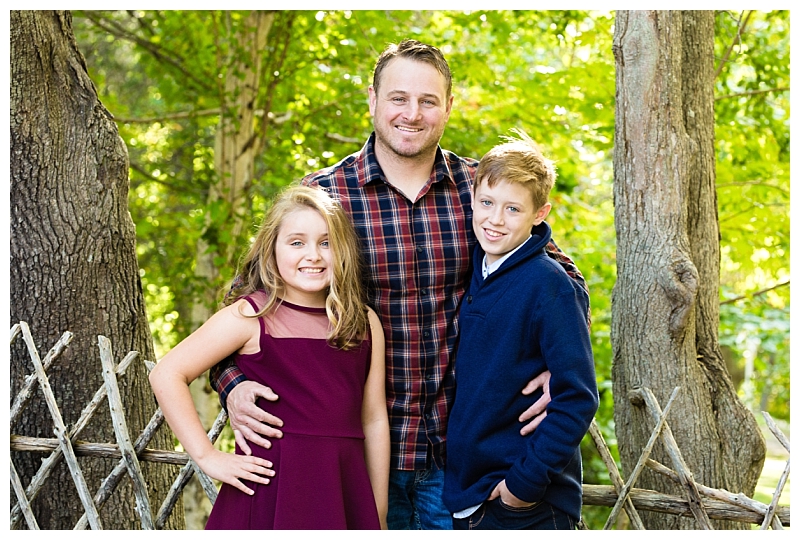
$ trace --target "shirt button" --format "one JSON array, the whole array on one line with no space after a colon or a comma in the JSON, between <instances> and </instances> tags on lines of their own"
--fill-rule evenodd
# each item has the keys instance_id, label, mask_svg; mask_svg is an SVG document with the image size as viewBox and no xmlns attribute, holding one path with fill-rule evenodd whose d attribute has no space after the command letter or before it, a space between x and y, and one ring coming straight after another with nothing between
<instances>
[{"instance_id":1,"label":"shirt button","mask_svg":"<svg viewBox=\"0 0 800 540\"><path fill-rule=\"evenodd\" d=\"M428 331L424 331L423 334L423 336L427 338L428 337L430 336L430 332Z\"/></svg>"},{"instance_id":2,"label":"shirt button","mask_svg":"<svg viewBox=\"0 0 800 540\"><path fill-rule=\"evenodd\" d=\"M467 303L470 304L472 303L472 299L473 299L472 295L469 295L467 298Z\"/></svg>"},{"instance_id":3,"label":"shirt button","mask_svg":"<svg viewBox=\"0 0 800 540\"><path fill-rule=\"evenodd\" d=\"M422 295L426 295L428 294L428 290L426 289L422 289L421 292Z\"/></svg>"},{"instance_id":4,"label":"shirt button","mask_svg":"<svg viewBox=\"0 0 800 540\"><path fill-rule=\"evenodd\" d=\"M419 254L420 253L423 251L423 247L421 246L416 246L416 250Z\"/></svg>"}]
</instances>

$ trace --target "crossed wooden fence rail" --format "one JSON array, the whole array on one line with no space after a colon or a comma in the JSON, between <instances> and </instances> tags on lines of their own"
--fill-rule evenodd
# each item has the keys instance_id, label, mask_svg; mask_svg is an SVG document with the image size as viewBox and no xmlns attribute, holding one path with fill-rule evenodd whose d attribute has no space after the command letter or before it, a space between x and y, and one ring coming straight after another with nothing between
<instances>
[{"instance_id":1,"label":"crossed wooden fence rail","mask_svg":"<svg viewBox=\"0 0 800 540\"><path fill-rule=\"evenodd\" d=\"M65 426L46 373L74 336L67 330L42 360L26 323L21 322L11 327L11 344L21 335L28 349L34 370L25 380L11 407L11 429L38 386L43 393L54 425L55 439L25 437L11 434L11 451L49 453L25 489L12 462L10 479L18 503L11 509L11 530L23 519L31 531L39 528L30 504L40 492L55 466L65 460L86 513L75 524L75 530L103 529L98 511L127 474L133 483L136 508L144 530L162 529L185 487L193 475L197 476L213 506L218 491L212 481L184 452L150 449L146 447L165 419L159 407L141 433L132 443L124 415L117 379L138 356L138 352L131 351L115 366L109 340L101 335L98 339L104 382L70 428ZM680 388L675 388L663 411L652 392L645 387L632 392L631 398L647 408L654 425L651 436L629 478L624 481L595 421L591 424L589 432L609 473L613 485L583 485L583 501L585 505L613 507L603 529L611 529L624 509L633 529L644 530L638 511L642 510L694 517L699 529L712 530L712 519L759 524L761 529L782 529L790 524L790 507L777 505L789 474L790 462L788 458L770 505L765 504L748 497L696 483L681 455L666 418ZM157 512L153 514L139 460L183 465ZM117 444L80 442L78 437L102 402L108 399ZM120 459L94 495L89 492L77 456L115 458ZM684 489L684 497L633 488L645 466L672 480ZM675 470L649 458L659 436L665 446ZM770 430L784 448L790 452L789 441L767 413L763 413ZM221 411L208 433L209 439L215 443L227 421L225 412ZM149 370L154 364L146 362Z\"/></svg>"}]
</instances>

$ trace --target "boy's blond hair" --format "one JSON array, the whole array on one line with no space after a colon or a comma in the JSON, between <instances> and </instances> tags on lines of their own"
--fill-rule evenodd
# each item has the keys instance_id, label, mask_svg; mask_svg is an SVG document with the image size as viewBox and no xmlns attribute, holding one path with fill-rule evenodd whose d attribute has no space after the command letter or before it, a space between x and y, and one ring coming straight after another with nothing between
<instances>
[{"instance_id":1,"label":"boy's blond hair","mask_svg":"<svg viewBox=\"0 0 800 540\"><path fill-rule=\"evenodd\" d=\"M554 186L556 177L554 162L544 156L536 142L531 139L524 130L515 128L510 131L519 137L502 136L507 142L495 146L485 154L479 163L473 188L473 193L482 181L486 180L488 185L492 187L500 181L505 181L523 186L530 192L535 209L539 209L547 203L550 192Z\"/></svg>"}]
</instances>

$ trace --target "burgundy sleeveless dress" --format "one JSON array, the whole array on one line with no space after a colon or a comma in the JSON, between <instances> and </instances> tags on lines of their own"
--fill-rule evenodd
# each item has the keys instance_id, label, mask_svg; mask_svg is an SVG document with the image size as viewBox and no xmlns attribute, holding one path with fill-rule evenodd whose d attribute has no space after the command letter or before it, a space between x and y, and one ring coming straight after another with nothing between
<instances>
[{"instance_id":1,"label":"burgundy sleeveless dress","mask_svg":"<svg viewBox=\"0 0 800 540\"><path fill-rule=\"evenodd\" d=\"M271 440L273 447L266 449L250 444L253 454L272 461L276 473L267 485L245 482L256 493L250 496L231 486L223 484L206 525L206 529L379 529L380 525L364 457L364 436L361 421L361 411L364 387L370 366L371 343L367 339L354 349L343 351L330 346L325 338L330 324L323 308L308 308L283 302L272 313L260 318L261 330L260 353L237 355L236 362L249 379L270 386L279 397L278 401L259 400L258 405L284 421L283 438ZM265 293L259 292L246 298L257 312L265 302ZM237 444L236 453L243 454Z\"/></svg>"}]
</instances>

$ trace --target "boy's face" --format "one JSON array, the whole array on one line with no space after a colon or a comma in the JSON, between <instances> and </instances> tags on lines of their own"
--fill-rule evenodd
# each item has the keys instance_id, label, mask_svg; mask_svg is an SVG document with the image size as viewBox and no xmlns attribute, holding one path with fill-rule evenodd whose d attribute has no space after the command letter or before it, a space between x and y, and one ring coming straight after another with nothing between
<instances>
[{"instance_id":1,"label":"boy's face","mask_svg":"<svg viewBox=\"0 0 800 540\"><path fill-rule=\"evenodd\" d=\"M541 223L548 215L551 206L549 202L540 208L534 208L530 192L521 185L500 180L491 188L486 180L481 180L477 185L473 202L473 228L479 242L487 256L487 262L491 264L516 248L528 238L533 227Z\"/></svg>"}]
</instances>

